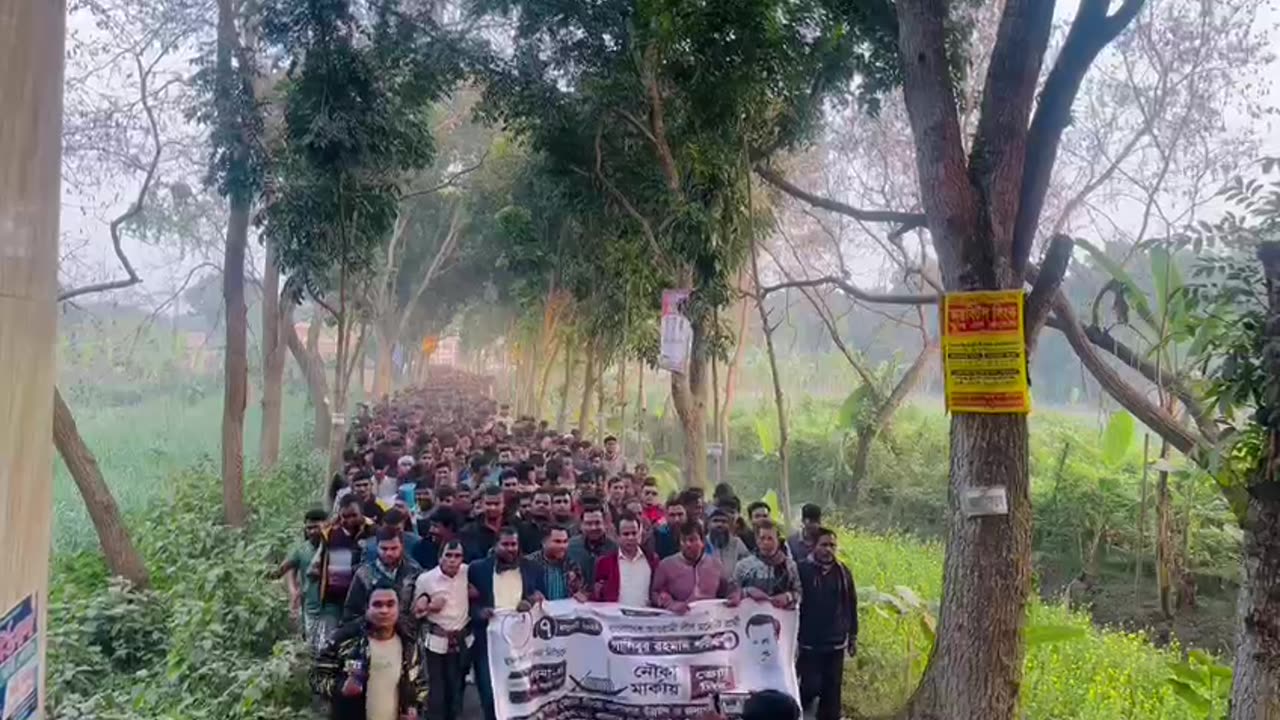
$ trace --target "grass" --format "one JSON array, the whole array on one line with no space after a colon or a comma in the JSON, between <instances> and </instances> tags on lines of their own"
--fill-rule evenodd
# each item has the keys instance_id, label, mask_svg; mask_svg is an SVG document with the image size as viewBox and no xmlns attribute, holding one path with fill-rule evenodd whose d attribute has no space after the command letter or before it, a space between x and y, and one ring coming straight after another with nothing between
<instances>
[{"instance_id":1,"label":"grass","mask_svg":"<svg viewBox=\"0 0 1280 720\"><path fill-rule=\"evenodd\" d=\"M221 436L222 394L211 394L191 403L180 397L154 396L137 405L103 408L71 406L79 429L88 447L96 456L105 479L126 518L143 510L154 500L171 493L170 479L196 465L218 468ZM53 526L54 548L57 554L97 548L97 540L80 495L60 458L55 461ZM245 464L252 466L257 459L261 404L251 400L245 412ZM301 430L304 421L304 396L286 394L283 415L283 436L287 438Z\"/></svg>"},{"instance_id":2,"label":"grass","mask_svg":"<svg viewBox=\"0 0 1280 720\"><path fill-rule=\"evenodd\" d=\"M1119 720L1157 718L1164 720L1189 720L1206 718L1173 694L1170 665L1182 660L1182 651L1176 645L1163 649L1154 647L1145 635L1093 626L1087 614L1037 602L1031 606L1027 625L1058 638L1031 643L1027 649L1022 687L1023 717L1029 720ZM849 716L886 716L901 708L919 682L927 661L932 637L923 618L936 612L936 601L941 592L942 546L899 535L881 536L849 530L839 537L841 558L850 566L863 598L875 590L891 592L900 585L933 602L928 612L900 612L863 601L860 610L859 655L846 665L844 699Z\"/></svg>"}]
</instances>

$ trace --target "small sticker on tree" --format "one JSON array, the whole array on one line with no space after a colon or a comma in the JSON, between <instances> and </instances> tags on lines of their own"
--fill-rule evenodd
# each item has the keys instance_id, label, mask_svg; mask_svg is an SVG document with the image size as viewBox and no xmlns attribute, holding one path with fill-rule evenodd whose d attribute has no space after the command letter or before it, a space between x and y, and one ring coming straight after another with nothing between
<instances>
[{"instance_id":1,"label":"small sticker on tree","mask_svg":"<svg viewBox=\"0 0 1280 720\"><path fill-rule=\"evenodd\" d=\"M971 488L964 491L961 496L961 506L966 518L1008 514L1008 506L1007 493L1004 486L990 486L992 487Z\"/></svg>"}]
</instances>

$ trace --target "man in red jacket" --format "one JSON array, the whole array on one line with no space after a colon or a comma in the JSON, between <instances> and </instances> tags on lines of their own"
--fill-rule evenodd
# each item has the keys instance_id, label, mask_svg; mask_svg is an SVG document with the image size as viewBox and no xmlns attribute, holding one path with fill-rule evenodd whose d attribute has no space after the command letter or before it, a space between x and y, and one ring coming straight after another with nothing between
<instances>
[{"instance_id":1,"label":"man in red jacket","mask_svg":"<svg viewBox=\"0 0 1280 720\"><path fill-rule=\"evenodd\" d=\"M593 599L598 602L614 602L625 606L646 607L650 605L649 587L657 564L657 557L646 553L641 546L641 523L634 515L624 514L617 523L618 549L599 558L596 565Z\"/></svg>"}]
</instances>

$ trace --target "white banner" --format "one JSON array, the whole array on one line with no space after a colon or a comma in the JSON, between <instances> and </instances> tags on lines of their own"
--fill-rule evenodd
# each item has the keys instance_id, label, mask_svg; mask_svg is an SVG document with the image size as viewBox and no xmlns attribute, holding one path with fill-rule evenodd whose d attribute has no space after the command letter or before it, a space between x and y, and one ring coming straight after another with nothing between
<instances>
[{"instance_id":1,"label":"white banner","mask_svg":"<svg viewBox=\"0 0 1280 720\"><path fill-rule=\"evenodd\" d=\"M500 612L489 624L487 648L498 720L691 720L718 706L729 717L739 716L746 697L756 690L777 689L799 698L795 669L797 612L778 610L771 605L744 599L738 608L729 608L720 600L694 603L687 614L678 617L665 611L624 607L614 604L585 604L570 600L544 602L528 613Z\"/></svg>"},{"instance_id":2,"label":"white banner","mask_svg":"<svg viewBox=\"0 0 1280 720\"><path fill-rule=\"evenodd\" d=\"M690 294L688 289L663 290L662 299L662 314L660 320L660 348L659 367L675 373L685 373L687 369L692 339L692 325L683 313L683 304Z\"/></svg>"}]
</instances>

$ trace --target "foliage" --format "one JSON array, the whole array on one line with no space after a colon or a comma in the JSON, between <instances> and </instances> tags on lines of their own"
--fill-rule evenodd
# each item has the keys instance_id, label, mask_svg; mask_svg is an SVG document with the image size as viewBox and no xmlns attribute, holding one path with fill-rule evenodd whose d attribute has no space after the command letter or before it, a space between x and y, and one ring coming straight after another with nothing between
<instances>
[{"instance_id":1,"label":"foliage","mask_svg":"<svg viewBox=\"0 0 1280 720\"><path fill-rule=\"evenodd\" d=\"M309 496L317 468L307 462L285 463L269 477L252 477L246 492L255 516L248 530L234 531L220 525L220 480L209 467L192 469L173 479L170 496L156 499L140 523L135 515L135 539L151 571L154 589L143 593L113 583L104 587L104 569L92 553L62 555L56 560L51 591L49 647L50 717L64 719L138 720L159 717L222 720L260 720L310 717L310 697L301 673L305 668L304 651L291 629L285 599L278 587L264 586L263 578L296 534L299 499Z\"/></svg>"},{"instance_id":2,"label":"foliage","mask_svg":"<svg viewBox=\"0 0 1280 720\"><path fill-rule=\"evenodd\" d=\"M396 0L375 1L277 0L265 5L263 29L267 42L294 60L284 84L283 130L278 146L272 148L264 215L263 239L277 246L281 267L314 293L321 294L330 286L330 272L336 268L355 277L369 270L375 248L386 239L397 217L400 183L406 173L426 167L432 160L434 149L430 104L446 92L461 70L448 54L452 46L429 18L401 7Z\"/></svg>"}]
</instances>

